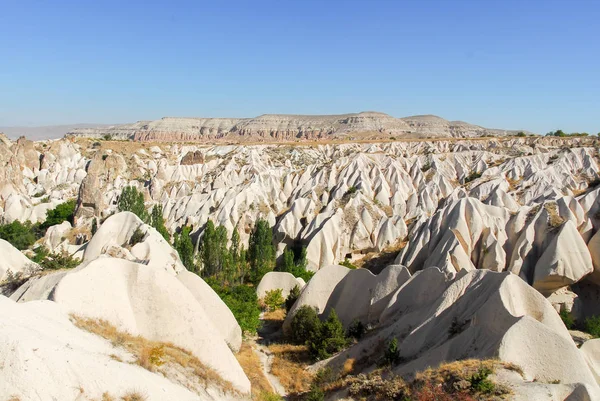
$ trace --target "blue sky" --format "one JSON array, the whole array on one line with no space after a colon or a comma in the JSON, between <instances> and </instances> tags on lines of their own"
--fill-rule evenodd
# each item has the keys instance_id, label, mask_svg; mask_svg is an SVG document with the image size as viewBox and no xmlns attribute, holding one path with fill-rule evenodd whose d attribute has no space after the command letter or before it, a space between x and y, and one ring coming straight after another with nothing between
<instances>
[{"instance_id":1,"label":"blue sky","mask_svg":"<svg viewBox=\"0 0 600 401\"><path fill-rule=\"evenodd\" d=\"M560 128L566 131L600 132L600 1L507 0L322 1L112 1L52 1L0 0L0 126L130 122L167 116L250 117L268 113L327 114L377 110L399 117L417 114L432 114L498 128L525 129L541 133Z\"/></svg>"}]
</instances>

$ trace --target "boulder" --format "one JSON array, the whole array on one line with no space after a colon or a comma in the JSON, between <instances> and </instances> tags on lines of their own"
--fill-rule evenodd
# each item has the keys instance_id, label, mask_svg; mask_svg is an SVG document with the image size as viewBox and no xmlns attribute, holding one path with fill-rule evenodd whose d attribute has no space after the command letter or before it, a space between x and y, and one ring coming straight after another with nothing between
<instances>
[{"instance_id":1,"label":"boulder","mask_svg":"<svg viewBox=\"0 0 600 401\"><path fill-rule=\"evenodd\" d=\"M0 239L0 262L0 282L4 281L7 277L10 271L13 275L19 273L24 274L28 274L40 269L39 266L28 258L11 244L4 240Z\"/></svg>"},{"instance_id":2,"label":"boulder","mask_svg":"<svg viewBox=\"0 0 600 401\"><path fill-rule=\"evenodd\" d=\"M257 287L257 295L259 299L264 298L267 292L277 289L281 289L283 298L287 298L291 290L297 285L301 290L305 284L303 280L295 278L291 273L283 272L270 272L264 275Z\"/></svg>"}]
</instances>

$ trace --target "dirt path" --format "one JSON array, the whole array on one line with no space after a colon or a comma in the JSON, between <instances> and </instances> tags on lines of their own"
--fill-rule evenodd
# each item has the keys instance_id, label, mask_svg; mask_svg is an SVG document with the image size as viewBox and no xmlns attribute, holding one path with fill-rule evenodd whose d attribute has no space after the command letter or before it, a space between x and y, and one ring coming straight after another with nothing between
<instances>
[{"instance_id":1,"label":"dirt path","mask_svg":"<svg viewBox=\"0 0 600 401\"><path fill-rule=\"evenodd\" d=\"M274 391L278 394L283 397L287 396L287 392L276 376L271 373L271 368L274 356L268 348L267 345L276 337L280 335L278 332L278 328L275 329L266 323L263 318L263 313L261 313L260 318L264 323L262 327L258 332L258 337L253 348L254 351L258 356L262 366L264 374Z\"/></svg>"}]
</instances>

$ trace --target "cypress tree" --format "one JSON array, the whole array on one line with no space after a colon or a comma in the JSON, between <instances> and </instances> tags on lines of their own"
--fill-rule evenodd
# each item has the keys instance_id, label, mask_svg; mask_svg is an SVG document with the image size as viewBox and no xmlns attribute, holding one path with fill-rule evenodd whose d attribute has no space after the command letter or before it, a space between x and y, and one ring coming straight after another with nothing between
<instances>
[{"instance_id":1,"label":"cypress tree","mask_svg":"<svg viewBox=\"0 0 600 401\"><path fill-rule=\"evenodd\" d=\"M267 272L272 271L275 265L275 249L272 243L272 231L267 221L263 219L258 219L253 232L250 237L248 253L248 259L250 264L251 274L251 279L254 283L258 283L260 280Z\"/></svg>"},{"instance_id":2,"label":"cypress tree","mask_svg":"<svg viewBox=\"0 0 600 401\"><path fill-rule=\"evenodd\" d=\"M152 209L150 219L150 225L158 231L162 235L164 239L168 242L170 241L170 235L164 223L163 210L161 205L155 205Z\"/></svg>"},{"instance_id":3,"label":"cypress tree","mask_svg":"<svg viewBox=\"0 0 600 401\"><path fill-rule=\"evenodd\" d=\"M194 247L190 235L191 231L191 227L184 226L179 234L176 234L175 237L174 246L177 251L184 266L190 271L194 272L198 272L197 266L195 266L194 261Z\"/></svg>"},{"instance_id":4,"label":"cypress tree","mask_svg":"<svg viewBox=\"0 0 600 401\"><path fill-rule=\"evenodd\" d=\"M148 220L148 215L145 208L144 197L143 193L137 190L137 188L133 186L127 186L123 188L123 189L118 201L118 208L120 212L127 211L131 212L137 215L142 221L147 222Z\"/></svg>"}]
</instances>

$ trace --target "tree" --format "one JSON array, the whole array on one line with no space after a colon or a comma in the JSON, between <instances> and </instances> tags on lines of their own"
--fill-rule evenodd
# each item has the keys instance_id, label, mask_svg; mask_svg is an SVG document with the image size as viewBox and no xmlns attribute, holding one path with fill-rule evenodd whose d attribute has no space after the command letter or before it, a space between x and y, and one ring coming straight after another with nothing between
<instances>
[{"instance_id":1,"label":"tree","mask_svg":"<svg viewBox=\"0 0 600 401\"><path fill-rule=\"evenodd\" d=\"M127 211L131 212L137 215L142 221L147 222L148 220L148 215L145 208L144 197L143 193L138 191L136 187L132 186L126 186L119 197L118 204L118 208L120 212Z\"/></svg>"},{"instance_id":2,"label":"tree","mask_svg":"<svg viewBox=\"0 0 600 401\"><path fill-rule=\"evenodd\" d=\"M335 309L331 309L327 320L321 324L318 337L313 339L310 345L310 350L314 357L322 360L343 349L348 343L343 326L336 313Z\"/></svg>"},{"instance_id":3,"label":"tree","mask_svg":"<svg viewBox=\"0 0 600 401\"><path fill-rule=\"evenodd\" d=\"M16 220L12 222L12 223L0 226L0 238L10 243L16 248L20 250L25 250L35 243L36 239L37 240L34 227L29 221L22 223Z\"/></svg>"},{"instance_id":4,"label":"tree","mask_svg":"<svg viewBox=\"0 0 600 401\"><path fill-rule=\"evenodd\" d=\"M215 243L214 245L216 253L217 272L221 277L222 282L229 278L227 277L230 270L230 256L229 251L227 247L228 238L227 237L227 231L224 226L220 225L215 231Z\"/></svg>"},{"instance_id":5,"label":"tree","mask_svg":"<svg viewBox=\"0 0 600 401\"><path fill-rule=\"evenodd\" d=\"M291 332L291 341L296 344L307 344L312 342L314 335L319 332L321 323L317 314L317 312L314 308L307 305L304 305L298 309L292 320L290 334Z\"/></svg>"},{"instance_id":6,"label":"tree","mask_svg":"<svg viewBox=\"0 0 600 401\"><path fill-rule=\"evenodd\" d=\"M76 200L70 200L68 201L57 205L54 209L48 210L46 216L46 220L42 223L40 227L44 230L54 225L60 224L67 220L71 224L73 224L74 213L76 205Z\"/></svg>"},{"instance_id":7,"label":"tree","mask_svg":"<svg viewBox=\"0 0 600 401\"><path fill-rule=\"evenodd\" d=\"M294 260L294 252L290 249L288 249L284 251L283 258L283 263L281 269L282 272L287 272L293 274L295 273L296 267Z\"/></svg>"},{"instance_id":8,"label":"tree","mask_svg":"<svg viewBox=\"0 0 600 401\"><path fill-rule=\"evenodd\" d=\"M177 251L184 266L190 271L198 273L198 269L194 262L194 247L190 236L191 228L187 226L183 226L179 234L175 234L174 247Z\"/></svg>"},{"instance_id":9,"label":"tree","mask_svg":"<svg viewBox=\"0 0 600 401\"><path fill-rule=\"evenodd\" d=\"M292 289L288 295L288 296L285 301L285 304L286 312L289 312L298 298L300 294L300 289L298 285L295 285Z\"/></svg>"},{"instance_id":10,"label":"tree","mask_svg":"<svg viewBox=\"0 0 600 401\"><path fill-rule=\"evenodd\" d=\"M251 273L250 271L251 279L254 283L258 283L260 280L267 272L272 271L275 265L275 249L272 243L272 231L267 221L263 219L258 219L250 237L248 253L248 258L250 265Z\"/></svg>"},{"instance_id":11,"label":"tree","mask_svg":"<svg viewBox=\"0 0 600 401\"><path fill-rule=\"evenodd\" d=\"M163 209L161 205L155 205L152 209L150 217L150 225L158 231L163 237L167 242L170 242L170 235L165 225L165 221L163 215Z\"/></svg>"},{"instance_id":12,"label":"tree","mask_svg":"<svg viewBox=\"0 0 600 401\"><path fill-rule=\"evenodd\" d=\"M214 223L209 219L206 223L202 238L202 242L200 252L200 257L202 265L202 273L203 277L211 277L217 274L217 265L216 261L217 259L215 241L216 236Z\"/></svg>"},{"instance_id":13,"label":"tree","mask_svg":"<svg viewBox=\"0 0 600 401\"><path fill-rule=\"evenodd\" d=\"M285 301L282 295L282 289L275 289L266 292L264 299L264 303L270 311L276 310L282 307Z\"/></svg>"},{"instance_id":14,"label":"tree","mask_svg":"<svg viewBox=\"0 0 600 401\"><path fill-rule=\"evenodd\" d=\"M384 354L384 359L386 363L392 366L397 364L400 360L400 351L398 345L398 341L395 337L387 343L387 347Z\"/></svg>"}]
</instances>

